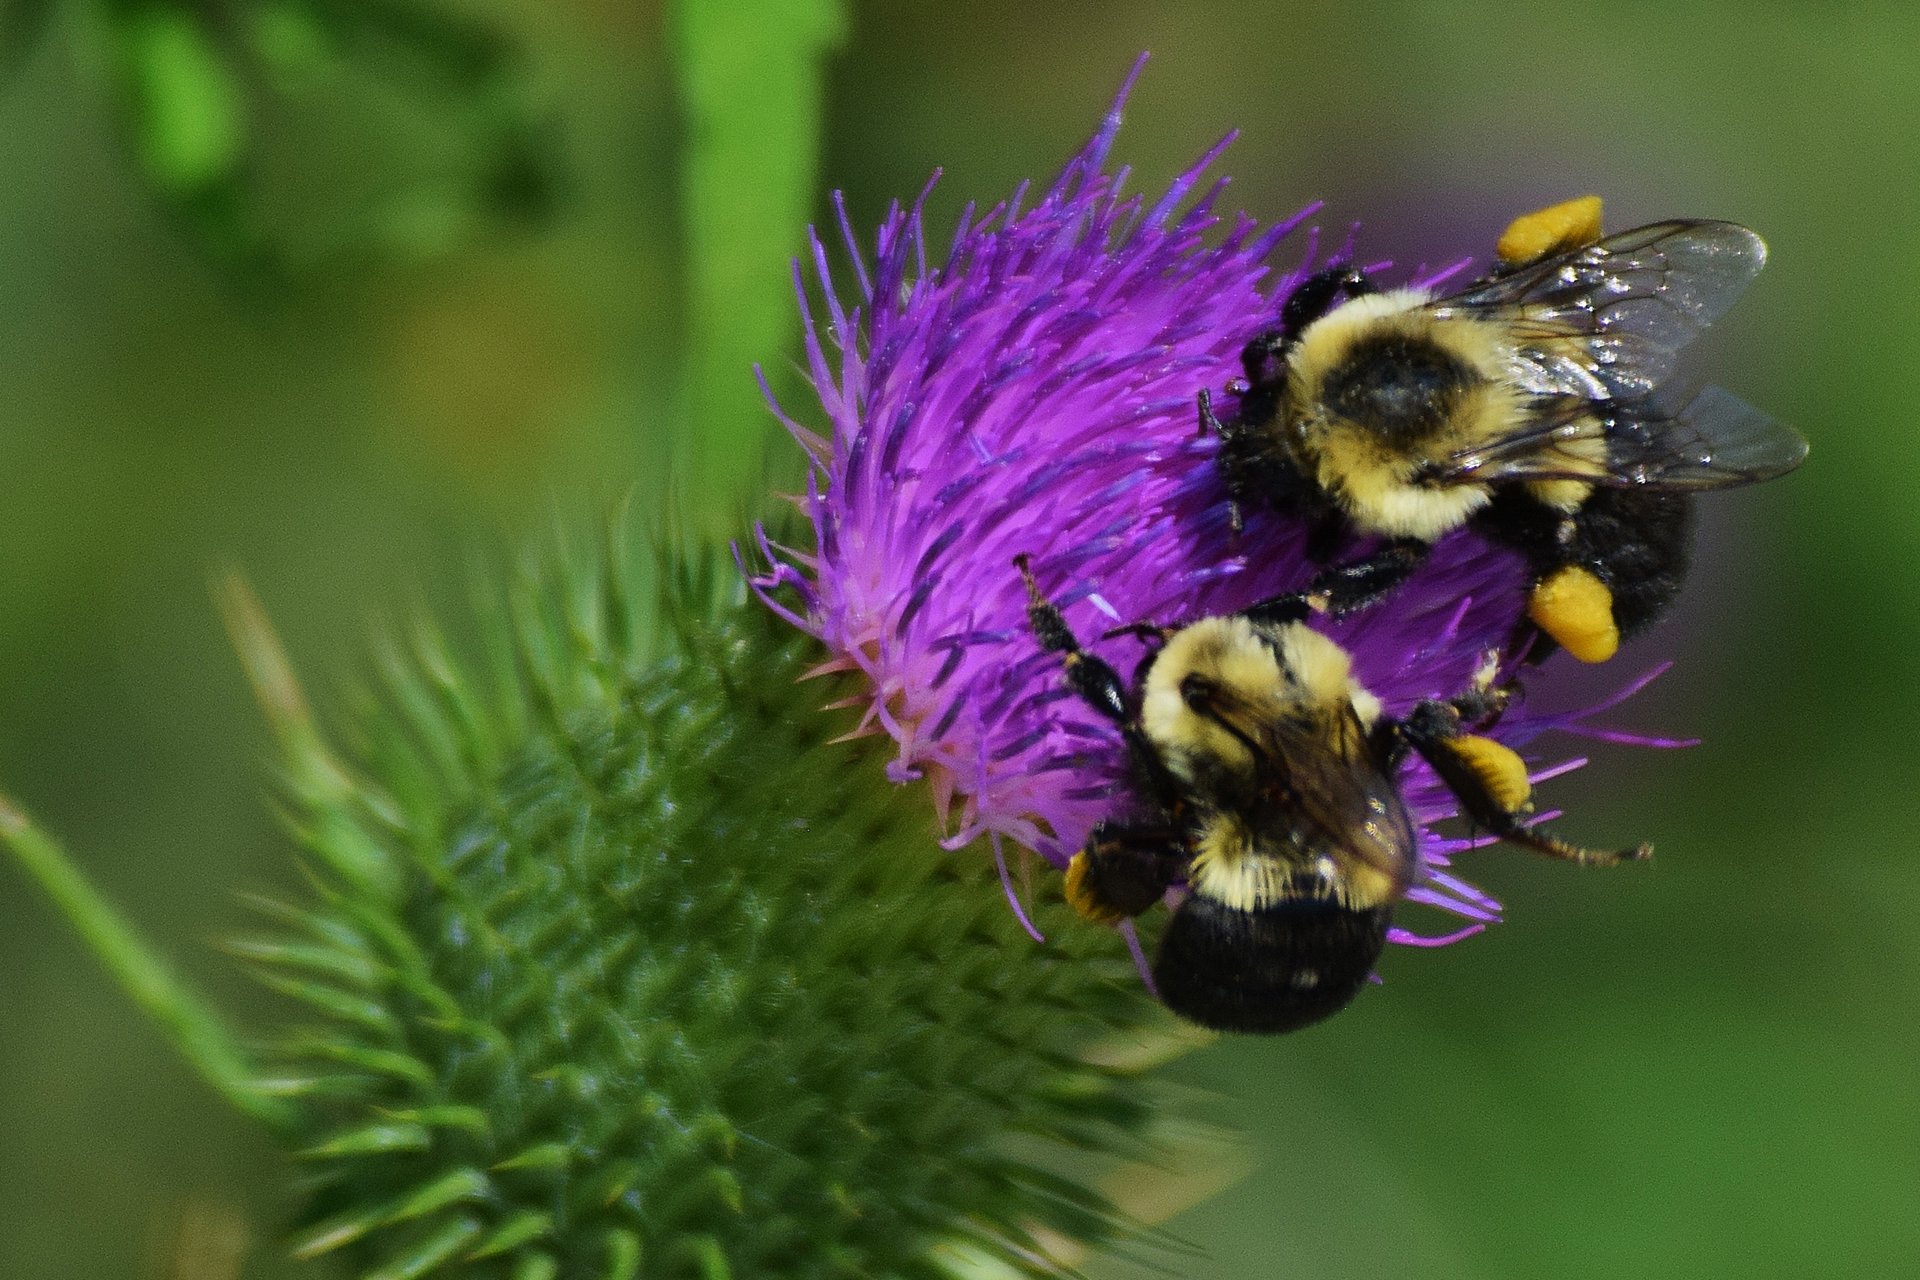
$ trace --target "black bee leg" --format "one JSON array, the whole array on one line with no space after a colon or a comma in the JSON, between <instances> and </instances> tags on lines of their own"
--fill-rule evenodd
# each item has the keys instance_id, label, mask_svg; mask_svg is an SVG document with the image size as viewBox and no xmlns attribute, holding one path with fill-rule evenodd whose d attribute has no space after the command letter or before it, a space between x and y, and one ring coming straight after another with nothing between
<instances>
[{"instance_id":1,"label":"black bee leg","mask_svg":"<svg viewBox=\"0 0 1920 1280\"><path fill-rule=\"evenodd\" d=\"M1303 280L1289 295L1281 310L1281 328L1290 344L1306 327L1327 314L1346 299L1377 292L1370 279L1358 268L1347 264L1327 267Z\"/></svg>"},{"instance_id":2,"label":"black bee leg","mask_svg":"<svg viewBox=\"0 0 1920 1280\"><path fill-rule=\"evenodd\" d=\"M1307 592L1324 611L1337 615L1355 611L1372 603L1402 584L1425 560L1431 551L1431 544L1411 539L1402 539L1391 542L1366 559L1323 571L1308 585Z\"/></svg>"},{"instance_id":3,"label":"black bee leg","mask_svg":"<svg viewBox=\"0 0 1920 1280\"><path fill-rule=\"evenodd\" d=\"M1145 787L1170 806L1181 791L1141 729L1131 709L1126 688L1118 673L1107 663L1080 647L1059 609L1041 595L1026 556L1020 554L1014 562L1028 588L1028 622L1045 651L1063 654L1068 686L1099 713L1120 728L1133 766ZM1135 624L1117 630L1164 637L1167 630L1148 624Z\"/></svg>"},{"instance_id":4,"label":"black bee leg","mask_svg":"<svg viewBox=\"0 0 1920 1280\"><path fill-rule=\"evenodd\" d=\"M1498 650L1489 650L1475 675L1473 684L1467 691L1448 700L1446 705L1452 709L1460 725L1484 729L1496 724L1509 705L1521 691L1517 681L1510 680L1501 686L1494 683L1499 671L1500 656Z\"/></svg>"},{"instance_id":5,"label":"black bee leg","mask_svg":"<svg viewBox=\"0 0 1920 1280\"><path fill-rule=\"evenodd\" d=\"M1195 435L1204 437L1210 433L1224 437L1228 432L1228 428L1213 411L1211 390L1203 387L1197 394L1197 405L1198 427Z\"/></svg>"},{"instance_id":6,"label":"black bee leg","mask_svg":"<svg viewBox=\"0 0 1920 1280\"><path fill-rule=\"evenodd\" d=\"M1291 343L1288 329L1284 325L1260 331L1242 347L1241 358L1246 380L1250 387L1270 386L1277 381L1277 364Z\"/></svg>"},{"instance_id":7,"label":"black bee leg","mask_svg":"<svg viewBox=\"0 0 1920 1280\"><path fill-rule=\"evenodd\" d=\"M1103 633L1100 638L1104 640L1127 636L1138 638L1144 643L1155 644L1162 643L1173 634L1173 629L1158 624L1141 622L1114 627Z\"/></svg>"},{"instance_id":8,"label":"black bee leg","mask_svg":"<svg viewBox=\"0 0 1920 1280\"><path fill-rule=\"evenodd\" d=\"M1429 764L1459 802L1463 816L1499 838L1548 856L1585 865L1610 865L1649 858L1652 846L1644 843L1625 850L1598 850L1577 846L1519 821L1530 809L1531 785L1524 762L1508 747L1494 739L1461 731L1461 709L1452 702L1430 700L1419 703L1403 721L1385 723L1375 732L1398 740L1399 745L1389 744L1384 754L1394 760L1409 746Z\"/></svg>"},{"instance_id":9,"label":"black bee leg","mask_svg":"<svg viewBox=\"0 0 1920 1280\"><path fill-rule=\"evenodd\" d=\"M1304 621L1315 613L1314 602L1307 593L1295 592L1269 598L1255 603L1240 611L1239 615L1259 624L1282 625Z\"/></svg>"},{"instance_id":10,"label":"black bee leg","mask_svg":"<svg viewBox=\"0 0 1920 1280\"><path fill-rule=\"evenodd\" d=\"M1665 611L1677 596L1686 574L1693 503L1689 495L1653 489L1641 490L1604 487L1595 491L1573 516L1562 521L1550 557L1541 557L1528 603L1529 619L1560 647L1582 662L1604 662L1612 656L1620 643Z\"/></svg>"},{"instance_id":11,"label":"black bee leg","mask_svg":"<svg viewBox=\"0 0 1920 1280\"><path fill-rule=\"evenodd\" d=\"M1229 458L1237 456L1241 435L1237 422L1230 424L1222 421L1213 411L1211 390L1203 387L1197 394L1198 424L1197 435L1203 437L1210 433L1220 437L1223 455ZM1240 480L1234 479L1229 481L1229 521L1232 532L1237 535L1245 526L1240 500ZM1229 474L1236 477L1243 468L1229 461L1228 466Z\"/></svg>"},{"instance_id":12,"label":"black bee leg","mask_svg":"<svg viewBox=\"0 0 1920 1280\"><path fill-rule=\"evenodd\" d=\"M1077 913L1094 922L1111 924L1139 915L1161 900L1171 885L1185 874L1190 860L1187 848L1177 831L1165 826L1133 826L1102 822L1093 829L1085 846L1074 855L1066 872L1066 899Z\"/></svg>"},{"instance_id":13,"label":"black bee leg","mask_svg":"<svg viewBox=\"0 0 1920 1280\"><path fill-rule=\"evenodd\" d=\"M1029 601L1027 613L1030 627L1044 649L1064 655L1068 685L1088 703L1110 720L1124 727L1131 723L1124 684L1116 671L1101 659L1084 651L1077 642L1059 609L1041 595L1029 566L1028 556L1019 555L1014 562L1026 585Z\"/></svg>"}]
</instances>

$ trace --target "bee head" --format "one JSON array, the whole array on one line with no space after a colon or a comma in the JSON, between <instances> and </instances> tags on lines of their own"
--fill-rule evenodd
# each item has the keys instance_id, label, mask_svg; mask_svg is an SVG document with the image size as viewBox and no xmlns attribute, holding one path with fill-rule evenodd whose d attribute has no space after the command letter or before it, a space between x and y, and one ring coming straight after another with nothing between
<instances>
[{"instance_id":1,"label":"bee head","mask_svg":"<svg viewBox=\"0 0 1920 1280\"><path fill-rule=\"evenodd\" d=\"M1207 799L1256 792L1262 779L1287 763L1269 758L1275 740L1269 725L1291 721L1310 729L1344 713L1349 704L1368 727L1378 715L1378 702L1352 679L1350 657L1339 645L1302 624L1269 625L1236 615L1207 618L1176 631L1151 660L1141 681L1140 728L1171 775Z\"/></svg>"},{"instance_id":2,"label":"bee head","mask_svg":"<svg viewBox=\"0 0 1920 1280\"><path fill-rule=\"evenodd\" d=\"M1212 1029L1248 1033L1283 1033L1314 1024L1345 1008L1365 985L1384 946L1390 915L1388 907L1355 908L1328 898L1285 899L1257 910L1238 909L1198 893L1185 899L1168 922L1154 966L1155 982L1162 1000L1181 1017Z\"/></svg>"}]
</instances>

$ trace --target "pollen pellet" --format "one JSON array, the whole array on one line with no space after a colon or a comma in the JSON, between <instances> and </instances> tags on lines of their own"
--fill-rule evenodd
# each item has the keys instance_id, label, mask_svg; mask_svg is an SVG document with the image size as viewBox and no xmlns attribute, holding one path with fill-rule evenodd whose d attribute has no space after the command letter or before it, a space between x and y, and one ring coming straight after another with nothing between
<instances>
[{"instance_id":1,"label":"pollen pellet","mask_svg":"<svg viewBox=\"0 0 1920 1280\"><path fill-rule=\"evenodd\" d=\"M1496 254L1502 263L1512 265L1531 263L1552 254L1563 252L1598 241L1602 235L1602 201L1599 196L1589 195L1568 200L1518 217L1510 224L1497 243Z\"/></svg>"},{"instance_id":2,"label":"pollen pellet","mask_svg":"<svg viewBox=\"0 0 1920 1280\"><path fill-rule=\"evenodd\" d=\"M1123 914L1106 904L1092 889L1088 882L1090 863L1084 850L1073 855L1065 874L1064 893L1069 906L1082 917L1094 923L1113 924L1123 919Z\"/></svg>"},{"instance_id":3,"label":"pollen pellet","mask_svg":"<svg viewBox=\"0 0 1920 1280\"><path fill-rule=\"evenodd\" d=\"M1510 813L1520 812L1531 796L1531 785L1524 762L1513 750L1493 739L1476 735L1463 735L1449 741L1449 748L1466 763L1480 780L1491 798L1504 810Z\"/></svg>"},{"instance_id":4,"label":"pollen pellet","mask_svg":"<svg viewBox=\"0 0 1920 1280\"><path fill-rule=\"evenodd\" d=\"M1605 663L1618 650L1619 638L1610 589L1585 567L1568 565L1557 570L1535 586L1528 603L1529 618L1580 662Z\"/></svg>"}]
</instances>

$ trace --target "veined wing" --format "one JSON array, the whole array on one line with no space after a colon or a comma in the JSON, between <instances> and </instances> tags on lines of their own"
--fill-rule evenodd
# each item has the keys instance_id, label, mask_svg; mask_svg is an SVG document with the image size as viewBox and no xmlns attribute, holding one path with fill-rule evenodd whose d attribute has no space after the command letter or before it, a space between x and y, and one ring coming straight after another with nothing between
<instances>
[{"instance_id":1,"label":"veined wing","mask_svg":"<svg viewBox=\"0 0 1920 1280\"><path fill-rule=\"evenodd\" d=\"M1763 267L1767 249L1757 233L1724 221L1692 220L1651 224L1496 275L1431 304L1438 315L1457 313L1502 318L1517 343L1513 375L1518 384L1535 394L1580 396L1589 399L1626 399L1648 394L1670 374L1679 353L1727 310Z\"/></svg>"},{"instance_id":2,"label":"veined wing","mask_svg":"<svg viewBox=\"0 0 1920 1280\"><path fill-rule=\"evenodd\" d=\"M1718 387L1708 387L1676 410L1653 399L1590 403L1569 396L1543 400L1518 429L1498 439L1460 452L1428 468L1420 479L1436 484L1569 479L1620 487L1642 486L1687 491L1731 487L1767 480L1797 468L1809 449L1801 434ZM1599 473L1578 444L1598 438L1606 443L1605 469Z\"/></svg>"},{"instance_id":3,"label":"veined wing","mask_svg":"<svg viewBox=\"0 0 1920 1280\"><path fill-rule=\"evenodd\" d=\"M1359 718L1348 706L1332 725L1305 726L1282 718L1263 725L1259 736L1269 772L1269 796L1307 833L1308 843L1322 846L1381 871L1403 886L1411 880L1418 835L1394 779L1378 769Z\"/></svg>"}]
</instances>

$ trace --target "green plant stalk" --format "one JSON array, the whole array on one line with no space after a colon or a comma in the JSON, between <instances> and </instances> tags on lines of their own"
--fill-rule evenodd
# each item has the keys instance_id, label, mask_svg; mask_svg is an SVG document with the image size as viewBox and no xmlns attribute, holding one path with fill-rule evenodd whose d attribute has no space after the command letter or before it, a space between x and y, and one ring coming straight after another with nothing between
<instances>
[{"instance_id":1,"label":"green plant stalk","mask_svg":"<svg viewBox=\"0 0 1920 1280\"><path fill-rule=\"evenodd\" d=\"M58 843L5 798L0 798L0 837L44 891L127 995L149 1016L189 1065L219 1094L244 1113L282 1133L292 1130L294 1114L284 1103L260 1092L254 1083L260 1072L222 1019L180 982L134 928L96 891Z\"/></svg>"},{"instance_id":2,"label":"green plant stalk","mask_svg":"<svg viewBox=\"0 0 1920 1280\"><path fill-rule=\"evenodd\" d=\"M797 335L788 264L802 244L799 234L815 206L824 93L823 58L843 37L847 23L839 0L788 0L743 6L728 0L676 0L669 13L670 50L685 123L680 196L686 249L687 353L682 369L682 402L698 429L678 435L689 455L675 460L686 492L736 491L749 474L735 460L760 458L759 444L771 423L750 372L761 361L779 377L779 353L790 350ZM729 520L736 505L722 500L701 505ZM732 534L730 522L708 532Z\"/></svg>"}]
</instances>

